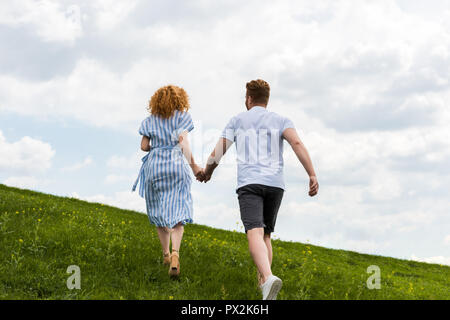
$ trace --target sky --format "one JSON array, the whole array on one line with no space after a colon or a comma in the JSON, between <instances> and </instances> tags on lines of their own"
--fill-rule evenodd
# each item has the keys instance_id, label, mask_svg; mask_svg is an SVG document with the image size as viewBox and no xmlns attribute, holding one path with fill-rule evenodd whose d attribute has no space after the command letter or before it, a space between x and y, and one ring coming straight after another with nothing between
<instances>
[{"instance_id":1,"label":"sky","mask_svg":"<svg viewBox=\"0 0 450 320\"><path fill-rule=\"evenodd\" d=\"M268 109L291 119L311 156L320 185L319 195L308 197L308 176L290 148L284 150L286 190L273 237L284 240L305 242L326 247L450 265L450 82L450 2L443 0L406 0L234 1L139 1L85 0L75 1L19 0L0 2L0 183L145 212L145 201L131 190L144 154L140 149L139 125L148 114L146 107L151 96L159 87L169 84L181 85L189 95L195 130L189 135L197 162L204 163L229 119L244 110L245 82L262 77L272 86ZM236 195L236 162L232 148L208 184L192 183L195 223L243 232Z\"/></svg>"}]
</instances>

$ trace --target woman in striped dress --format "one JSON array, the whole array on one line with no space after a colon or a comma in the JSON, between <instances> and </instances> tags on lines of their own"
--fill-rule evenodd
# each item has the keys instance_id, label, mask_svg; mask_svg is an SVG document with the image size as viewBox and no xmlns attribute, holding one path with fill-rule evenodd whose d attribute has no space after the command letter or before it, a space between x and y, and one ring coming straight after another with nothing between
<instances>
[{"instance_id":1,"label":"woman in striped dress","mask_svg":"<svg viewBox=\"0 0 450 320\"><path fill-rule=\"evenodd\" d=\"M140 181L139 194L145 198L147 211L150 222L156 226L163 251L163 260L165 265L169 265L169 275L176 277L180 274L179 251L185 224L193 222L193 211L192 198L190 190L192 181L188 167L185 162L186 159L193 173L200 180L204 171L195 163L186 134L194 128L191 117L188 112L189 106L188 97L184 89L171 85L158 89L152 97L148 109L151 115L143 120L139 132L142 136L141 149L149 153L142 159L143 163L138 178L133 187L133 192ZM172 252L170 253L170 242L172 242Z\"/></svg>"}]
</instances>

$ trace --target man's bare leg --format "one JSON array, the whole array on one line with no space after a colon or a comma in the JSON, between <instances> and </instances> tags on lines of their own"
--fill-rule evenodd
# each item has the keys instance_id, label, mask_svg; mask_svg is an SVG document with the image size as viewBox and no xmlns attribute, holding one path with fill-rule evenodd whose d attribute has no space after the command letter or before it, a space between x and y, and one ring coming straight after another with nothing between
<instances>
[{"instance_id":1,"label":"man's bare leg","mask_svg":"<svg viewBox=\"0 0 450 320\"><path fill-rule=\"evenodd\" d=\"M266 234L265 232L264 236L264 240L266 247L268 251L268 255L269 261L270 266L271 266L273 258L273 255L271 241L271 234ZM258 270L258 281L259 285L262 285L263 283L261 274L260 274Z\"/></svg>"},{"instance_id":2,"label":"man's bare leg","mask_svg":"<svg viewBox=\"0 0 450 320\"><path fill-rule=\"evenodd\" d=\"M249 250L251 255L260 275L261 283L264 283L271 274L272 276L271 267L271 258L269 258L269 252L264 236L264 228L255 228L247 231L247 235L249 246Z\"/></svg>"}]
</instances>

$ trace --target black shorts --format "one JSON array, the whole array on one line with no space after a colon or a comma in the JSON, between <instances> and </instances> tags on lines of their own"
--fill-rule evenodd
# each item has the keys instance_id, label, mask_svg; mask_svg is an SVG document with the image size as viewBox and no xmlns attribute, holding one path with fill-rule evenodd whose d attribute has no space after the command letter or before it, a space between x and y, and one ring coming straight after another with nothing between
<instances>
[{"instance_id":1,"label":"black shorts","mask_svg":"<svg viewBox=\"0 0 450 320\"><path fill-rule=\"evenodd\" d=\"M256 228L264 228L264 233L267 234L274 232L277 215L282 199L284 191L283 189L259 184L250 184L240 188L236 191L238 195L241 217L246 233L249 230Z\"/></svg>"}]
</instances>

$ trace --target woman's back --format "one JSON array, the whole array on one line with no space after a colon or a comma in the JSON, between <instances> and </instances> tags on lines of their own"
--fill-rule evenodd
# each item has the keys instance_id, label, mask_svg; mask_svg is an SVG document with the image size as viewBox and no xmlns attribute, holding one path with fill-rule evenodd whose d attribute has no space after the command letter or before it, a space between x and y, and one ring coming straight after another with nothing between
<instances>
[{"instance_id":1,"label":"woman's back","mask_svg":"<svg viewBox=\"0 0 450 320\"><path fill-rule=\"evenodd\" d=\"M150 138L150 144L151 148L175 147L178 143L178 137L181 132L186 131L190 131L194 128L192 119L189 113L177 110L175 110L170 118L163 118L156 115L151 115L142 122L139 133Z\"/></svg>"},{"instance_id":2,"label":"woman's back","mask_svg":"<svg viewBox=\"0 0 450 320\"><path fill-rule=\"evenodd\" d=\"M151 115L142 122L139 133L150 138L150 151L148 155L148 159L144 167L145 177L148 183L159 183L161 188L165 188L167 184L171 184L178 179L186 179L189 183L191 180L188 167L184 160L184 157L178 145L178 136L184 131L190 131L194 128L191 116L188 112L175 110L170 118L164 118L157 115Z\"/></svg>"}]
</instances>

